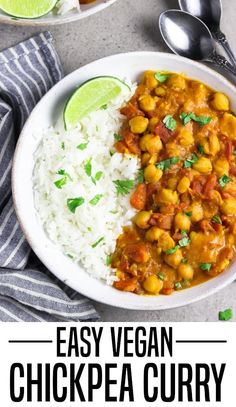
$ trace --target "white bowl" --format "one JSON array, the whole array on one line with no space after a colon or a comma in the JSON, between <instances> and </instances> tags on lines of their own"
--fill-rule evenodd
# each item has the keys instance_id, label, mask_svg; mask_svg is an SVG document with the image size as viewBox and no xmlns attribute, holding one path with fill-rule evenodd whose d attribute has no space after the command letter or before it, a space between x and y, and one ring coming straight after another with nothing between
<instances>
[{"instance_id":1,"label":"white bowl","mask_svg":"<svg viewBox=\"0 0 236 407\"><path fill-rule=\"evenodd\" d=\"M236 88L222 76L201 64L171 54L150 52L137 52L115 55L98 60L77 70L66 77L49 91L37 105L30 116L24 127L17 145L14 160L12 182L15 207L20 223L30 245L37 255L53 274L77 291L95 300L114 306L130 309L148 310L167 309L189 304L213 294L233 281L236 276L235 264L231 265L224 273L200 285L175 293L170 296L140 296L130 293L121 292L91 277L65 256L61 252L46 236L36 216L32 188L32 174L34 163L33 155L40 140L43 128L47 128L55 123L62 111L68 97L78 85L93 77L103 75L112 75L122 79L128 78L135 82L142 72L147 69L172 71L186 74L190 77L200 80L213 88L224 92L230 97L232 108L236 111Z\"/></svg>"},{"instance_id":2,"label":"white bowl","mask_svg":"<svg viewBox=\"0 0 236 407\"><path fill-rule=\"evenodd\" d=\"M51 13L37 19L17 19L6 14L0 10L0 23L15 25L24 26L38 26L55 25L67 23L79 20L89 16L96 13L113 4L116 0L96 0L96 2L85 5L81 5L81 12L76 11L78 10L73 10L69 12L62 15L59 15Z\"/></svg>"}]
</instances>

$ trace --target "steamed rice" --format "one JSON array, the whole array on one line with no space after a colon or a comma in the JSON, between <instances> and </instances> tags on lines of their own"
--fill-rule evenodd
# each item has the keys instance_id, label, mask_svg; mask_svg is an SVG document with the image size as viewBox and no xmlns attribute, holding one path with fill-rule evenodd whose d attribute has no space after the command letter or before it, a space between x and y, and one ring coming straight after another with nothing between
<instances>
[{"instance_id":1,"label":"steamed rice","mask_svg":"<svg viewBox=\"0 0 236 407\"><path fill-rule=\"evenodd\" d=\"M59 0L56 6L56 10L57 14L61 14L62 15L72 10L75 10L80 11L80 5L78 0Z\"/></svg>"},{"instance_id":2,"label":"steamed rice","mask_svg":"<svg viewBox=\"0 0 236 407\"><path fill-rule=\"evenodd\" d=\"M134 91L134 86L132 91L126 91L108 105L106 110L102 109L94 112L82 120L76 129L65 131L62 123L44 132L41 142L35 154L35 166L33 174L35 205L39 218L48 237L69 257L93 276L104 280L110 284L114 279L114 273L110 267L106 265L107 257L114 252L117 237L121 234L123 226L128 225L135 214L135 210L130 206L129 199L130 195L118 196L113 181L126 179L135 180L140 164L137 157L114 152L114 134L119 132L125 118L119 112L120 108L132 95ZM85 203L76 209L75 215L67 208L67 199L83 196ZM98 172L102 172L102 177L95 185L85 171L84 166L91 159L93 177ZM61 168L72 177L67 180L66 185L59 189L53 183L61 178L57 173ZM89 203L98 194L103 196L95 207ZM80 150L76 146L88 143L87 148Z\"/></svg>"}]
</instances>

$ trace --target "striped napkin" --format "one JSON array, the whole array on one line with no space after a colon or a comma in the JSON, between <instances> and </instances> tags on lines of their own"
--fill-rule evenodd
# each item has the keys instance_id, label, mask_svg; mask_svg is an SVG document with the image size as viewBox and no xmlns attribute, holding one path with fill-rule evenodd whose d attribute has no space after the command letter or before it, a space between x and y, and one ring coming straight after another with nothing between
<instances>
[{"instance_id":1,"label":"striped napkin","mask_svg":"<svg viewBox=\"0 0 236 407\"><path fill-rule=\"evenodd\" d=\"M13 207L11 193L11 175L12 159L17 138L28 116L36 104L49 89L63 77L62 68L57 54L53 46L53 40L50 32L45 32L0 53L0 321L62 321L97 320L99 317L89 300L83 297L56 279L40 262L30 248L21 230Z\"/></svg>"}]
</instances>

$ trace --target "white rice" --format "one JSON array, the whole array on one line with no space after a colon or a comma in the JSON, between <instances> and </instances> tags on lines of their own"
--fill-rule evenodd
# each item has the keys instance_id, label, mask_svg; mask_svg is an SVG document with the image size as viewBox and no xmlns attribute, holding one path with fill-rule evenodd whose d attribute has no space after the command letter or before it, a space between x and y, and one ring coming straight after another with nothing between
<instances>
[{"instance_id":1,"label":"white rice","mask_svg":"<svg viewBox=\"0 0 236 407\"><path fill-rule=\"evenodd\" d=\"M62 15L72 10L76 10L80 11L80 7L79 0L59 0L57 4L56 5L56 10L57 14L61 14Z\"/></svg>"},{"instance_id":2,"label":"white rice","mask_svg":"<svg viewBox=\"0 0 236 407\"><path fill-rule=\"evenodd\" d=\"M114 143L114 133L118 133L125 118L120 114L119 109L125 101L129 100L135 90L133 85L131 91L126 91L110 103L106 110L101 109L92 113L79 124L77 128L70 131L65 131L62 123L58 123L56 127L48 129L43 135L42 140L35 154L35 166L33 176L35 204L40 220L46 233L51 240L60 247L64 254L70 257L90 274L111 284L115 277L113 271L106 264L107 257L114 251L117 238L121 234L123 226L128 225L135 214L135 210L130 205L129 200L130 194L125 196L118 196L113 181L126 179L135 180L137 176L137 172L140 165L138 158L130 155L124 155L116 152L111 156ZM102 178L94 185L91 179L85 172L84 165L91 158L93 176L100 170L103 174ZM67 208L67 199L81 197L85 198L85 203L76 209L75 215ZM62 168L71 176L72 180L68 179L66 185L59 190L53 183L62 177L56 173ZM88 202L98 194L102 194L102 198L95 207ZM76 146L88 142L87 148L82 151ZM91 247L101 238L105 238L95 248Z\"/></svg>"}]
</instances>

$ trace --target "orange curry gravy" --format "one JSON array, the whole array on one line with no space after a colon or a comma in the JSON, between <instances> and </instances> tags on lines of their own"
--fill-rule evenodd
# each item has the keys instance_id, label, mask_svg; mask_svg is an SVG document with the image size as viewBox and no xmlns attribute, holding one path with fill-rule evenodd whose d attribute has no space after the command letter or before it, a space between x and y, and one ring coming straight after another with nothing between
<instances>
[{"instance_id":1,"label":"orange curry gravy","mask_svg":"<svg viewBox=\"0 0 236 407\"><path fill-rule=\"evenodd\" d=\"M122 235L118 238L115 252L112 257L112 267L116 269L118 281L114 282L114 287L120 290L143 294L170 294L174 291L204 282L224 271L235 255L236 228L236 116L230 111L229 98L222 93L216 92L199 82L174 73L157 72L147 71L131 100L121 109L121 113L126 116L127 120L120 133L120 140L115 145L118 152L135 154L140 157L142 168L136 188L131 195L130 203L138 211L133 221L133 227L125 228Z\"/></svg>"}]
</instances>

